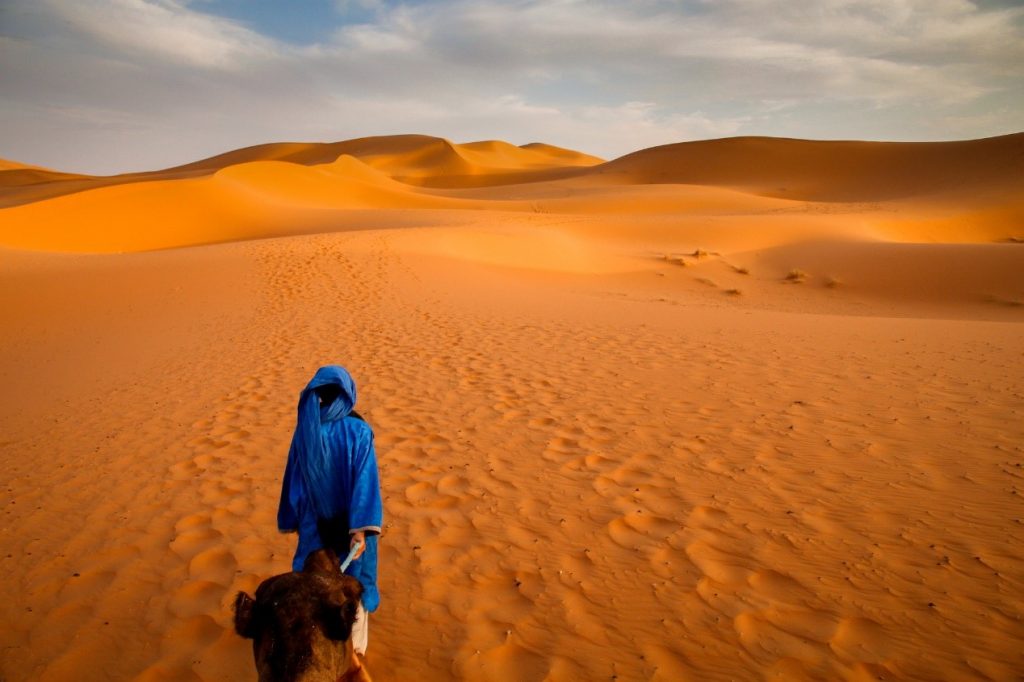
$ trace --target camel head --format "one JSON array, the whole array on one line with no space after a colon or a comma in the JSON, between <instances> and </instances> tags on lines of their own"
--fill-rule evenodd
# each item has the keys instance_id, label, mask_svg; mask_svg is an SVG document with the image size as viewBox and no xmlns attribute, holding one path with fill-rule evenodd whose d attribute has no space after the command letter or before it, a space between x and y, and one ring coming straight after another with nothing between
<instances>
[{"instance_id":1,"label":"camel head","mask_svg":"<svg viewBox=\"0 0 1024 682\"><path fill-rule=\"evenodd\" d=\"M360 582L339 572L337 556L331 550L320 550L308 556L302 571L283 574L266 579L258 588L254 598L244 592L238 592L235 602L235 629L239 635L252 640L259 682L337 682L369 679L354 653L350 636L362 590Z\"/></svg>"}]
</instances>

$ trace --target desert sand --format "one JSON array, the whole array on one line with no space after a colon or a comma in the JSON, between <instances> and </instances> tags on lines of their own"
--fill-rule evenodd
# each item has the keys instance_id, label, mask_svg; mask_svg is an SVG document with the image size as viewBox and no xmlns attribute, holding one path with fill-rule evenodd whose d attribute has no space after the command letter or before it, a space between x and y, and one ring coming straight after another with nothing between
<instances>
[{"instance_id":1,"label":"desert sand","mask_svg":"<svg viewBox=\"0 0 1024 682\"><path fill-rule=\"evenodd\" d=\"M377 680L1018 680L1024 666L1024 134L975 141L913 144L742 138L646 149L610 162L557 147L400 136L323 144L265 144L163 171L97 179L5 161L0 167L0 452L4 474L0 536L0 680L254 680L250 643L232 632L233 594L289 567L295 539L275 532L276 507L298 392L320 364L344 363L359 384L358 409L375 428L387 519L381 550L382 607L372 618L367 665Z\"/></svg>"}]
</instances>

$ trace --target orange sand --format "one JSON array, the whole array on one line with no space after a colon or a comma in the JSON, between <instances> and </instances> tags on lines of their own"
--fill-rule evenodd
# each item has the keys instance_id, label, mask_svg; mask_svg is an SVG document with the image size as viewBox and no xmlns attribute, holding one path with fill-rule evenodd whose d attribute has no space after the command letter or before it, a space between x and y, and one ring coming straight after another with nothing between
<instances>
[{"instance_id":1,"label":"orange sand","mask_svg":"<svg viewBox=\"0 0 1024 682\"><path fill-rule=\"evenodd\" d=\"M351 369L360 387L360 410L376 428L387 524L381 557L382 608L372 619L368 665L377 680L1020 679L1024 662L1024 134L970 142L925 144L837 143L751 138L690 143L647 150L610 162L544 145L460 144L418 136L361 139L329 145L267 144L156 173L90 179L4 161L0 166L0 454L5 474L0 547L0 679L246 680L255 677L249 644L231 631L231 597L289 566L294 539L275 532L276 502L298 391L318 365L338 361Z\"/></svg>"}]
</instances>

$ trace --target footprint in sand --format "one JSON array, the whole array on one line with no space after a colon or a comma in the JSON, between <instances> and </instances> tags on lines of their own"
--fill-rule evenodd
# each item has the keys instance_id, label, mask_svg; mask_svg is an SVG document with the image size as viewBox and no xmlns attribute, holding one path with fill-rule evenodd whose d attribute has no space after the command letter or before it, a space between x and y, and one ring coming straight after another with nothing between
<instances>
[{"instance_id":1,"label":"footprint in sand","mask_svg":"<svg viewBox=\"0 0 1024 682\"><path fill-rule=\"evenodd\" d=\"M177 658L181 657L192 659L197 651L211 644L219 638L224 629L209 615L203 614L189 617L172 623L170 627L163 635L161 642L161 651L165 658Z\"/></svg>"},{"instance_id":2,"label":"footprint in sand","mask_svg":"<svg viewBox=\"0 0 1024 682\"><path fill-rule=\"evenodd\" d=\"M169 612L177 618L187 618L192 616L215 613L219 611L222 598L225 593L225 585L206 580L195 580L185 584L173 592L167 606Z\"/></svg>"},{"instance_id":3,"label":"footprint in sand","mask_svg":"<svg viewBox=\"0 0 1024 682\"><path fill-rule=\"evenodd\" d=\"M776 602L794 605L801 605L813 598L812 593L798 581L780 572L770 569L761 569L752 573L748 579L748 585L759 594Z\"/></svg>"},{"instance_id":4,"label":"footprint in sand","mask_svg":"<svg viewBox=\"0 0 1024 682\"><path fill-rule=\"evenodd\" d=\"M633 550L647 544L650 541L646 535L636 530L622 518L616 518L610 522L607 526L608 535L614 543L625 549Z\"/></svg>"},{"instance_id":5,"label":"footprint in sand","mask_svg":"<svg viewBox=\"0 0 1024 682\"><path fill-rule=\"evenodd\" d=\"M562 462L568 457L579 451L579 442L574 438L563 435L559 435L548 441L542 455L545 460L555 462Z\"/></svg>"},{"instance_id":6,"label":"footprint in sand","mask_svg":"<svg viewBox=\"0 0 1024 682\"><path fill-rule=\"evenodd\" d=\"M188 563L188 576L194 580L208 581L224 585L229 585L234 576L237 565L237 561L232 553L223 547L217 546L202 551L196 554Z\"/></svg>"},{"instance_id":7,"label":"footprint in sand","mask_svg":"<svg viewBox=\"0 0 1024 682\"><path fill-rule=\"evenodd\" d=\"M442 477L437 484L437 489L441 494L462 497L466 493L470 486L469 481L463 476L459 474L449 474Z\"/></svg>"},{"instance_id":8,"label":"footprint in sand","mask_svg":"<svg viewBox=\"0 0 1024 682\"><path fill-rule=\"evenodd\" d=\"M252 485L251 479L244 477L236 479L219 478L209 478L201 483L199 489L204 501L215 507L223 507L223 503L246 498L250 493Z\"/></svg>"},{"instance_id":9,"label":"footprint in sand","mask_svg":"<svg viewBox=\"0 0 1024 682\"><path fill-rule=\"evenodd\" d=\"M728 516L726 512L711 506L696 506L691 512L687 521L687 526L698 528L718 528L728 520Z\"/></svg>"},{"instance_id":10,"label":"footprint in sand","mask_svg":"<svg viewBox=\"0 0 1024 682\"><path fill-rule=\"evenodd\" d=\"M880 624L870 619L862 617L849 617L841 619L829 643L830 648L845 659L862 663L881 664L889 657L891 647L890 643L891 639Z\"/></svg>"},{"instance_id":11,"label":"footprint in sand","mask_svg":"<svg viewBox=\"0 0 1024 682\"><path fill-rule=\"evenodd\" d=\"M176 535L169 545L170 549L184 561L188 561L197 554L211 547L219 545L223 540L222 533L206 525L201 525L183 530L176 530Z\"/></svg>"},{"instance_id":12,"label":"footprint in sand","mask_svg":"<svg viewBox=\"0 0 1024 682\"><path fill-rule=\"evenodd\" d=\"M684 549L677 548L666 542L656 544L650 552L649 561L652 572L659 577L670 579L680 585L695 585L703 575L699 568L690 560Z\"/></svg>"},{"instance_id":13,"label":"footprint in sand","mask_svg":"<svg viewBox=\"0 0 1024 682\"><path fill-rule=\"evenodd\" d=\"M672 649L667 646L650 644L643 646L644 658L656 667L651 679L657 681L674 682L680 680L687 680L692 678L692 672L696 667L679 651Z\"/></svg>"},{"instance_id":14,"label":"footprint in sand","mask_svg":"<svg viewBox=\"0 0 1024 682\"><path fill-rule=\"evenodd\" d=\"M208 430L202 436L198 436L185 442L187 446L196 450L204 450L227 446L228 443L224 442L221 446L220 441L210 437Z\"/></svg>"},{"instance_id":15,"label":"footprint in sand","mask_svg":"<svg viewBox=\"0 0 1024 682\"><path fill-rule=\"evenodd\" d=\"M608 476L619 485L625 488L634 488L650 481L655 474L648 468L631 463L625 466L621 466L612 471Z\"/></svg>"},{"instance_id":16,"label":"footprint in sand","mask_svg":"<svg viewBox=\"0 0 1024 682\"><path fill-rule=\"evenodd\" d=\"M669 519L661 517L643 509L637 509L636 511L623 516L621 520L633 530L655 540L663 541L680 529L680 524Z\"/></svg>"},{"instance_id":17,"label":"footprint in sand","mask_svg":"<svg viewBox=\"0 0 1024 682\"><path fill-rule=\"evenodd\" d=\"M193 550L191 538L200 538L206 536L211 530L211 516L205 513L197 513L180 518L174 525L174 536L170 543L171 549L176 551L186 562L196 553L206 547L198 547ZM182 544L177 544L179 539L183 540ZM180 553L176 550L181 550L184 554Z\"/></svg>"},{"instance_id":18,"label":"footprint in sand","mask_svg":"<svg viewBox=\"0 0 1024 682\"><path fill-rule=\"evenodd\" d=\"M502 401L491 406L501 415L502 420L507 421L520 421L528 414L523 410L518 407L519 401L512 403Z\"/></svg>"},{"instance_id":19,"label":"footprint in sand","mask_svg":"<svg viewBox=\"0 0 1024 682\"><path fill-rule=\"evenodd\" d=\"M597 473L606 471L614 466L614 461L604 455L597 453L593 453L580 457L576 458L565 463L564 467L568 470L593 472Z\"/></svg>"},{"instance_id":20,"label":"footprint in sand","mask_svg":"<svg viewBox=\"0 0 1024 682\"><path fill-rule=\"evenodd\" d=\"M457 507L461 503L460 497L439 492L437 485L427 481L421 481L407 487L404 492L406 498L411 505L418 508L427 508L437 510L445 510Z\"/></svg>"},{"instance_id":21,"label":"footprint in sand","mask_svg":"<svg viewBox=\"0 0 1024 682\"><path fill-rule=\"evenodd\" d=\"M742 612L733 619L733 624L742 645L748 652L757 658L769 657L773 659L792 658L815 667L828 657L828 648L824 643L790 631L779 616L770 612Z\"/></svg>"},{"instance_id":22,"label":"footprint in sand","mask_svg":"<svg viewBox=\"0 0 1024 682\"><path fill-rule=\"evenodd\" d=\"M690 559L701 571L708 578L718 584L735 586L746 583L751 572L747 567L747 558L722 549L706 541L698 540L686 545L685 552Z\"/></svg>"},{"instance_id":23,"label":"footprint in sand","mask_svg":"<svg viewBox=\"0 0 1024 682\"><path fill-rule=\"evenodd\" d=\"M196 463L193 458L173 465L168 470L173 480L190 480L194 478L203 471Z\"/></svg>"}]
</instances>

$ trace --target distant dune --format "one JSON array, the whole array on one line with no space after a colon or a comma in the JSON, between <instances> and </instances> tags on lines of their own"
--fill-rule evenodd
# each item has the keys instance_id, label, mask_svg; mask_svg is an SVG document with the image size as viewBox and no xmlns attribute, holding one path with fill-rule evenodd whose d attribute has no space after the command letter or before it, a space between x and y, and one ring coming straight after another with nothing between
<instances>
[{"instance_id":1,"label":"distant dune","mask_svg":"<svg viewBox=\"0 0 1024 682\"><path fill-rule=\"evenodd\" d=\"M767 138L735 138L675 144L643 150L608 162L571 150L535 143L519 147L500 141L458 143L421 135L370 137L334 143L276 143L245 148L163 171L106 177L72 175L5 162L0 183L0 244L9 248L65 252L127 252L335 231L488 224L547 225L556 220L558 229L522 230L513 242L468 231L418 237L423 249L487 263L546 270L621 272L647 268L636 257L645 251L671 254L679 243L732 256L730 262L770 263L770 278L783 277L787 259L797 268L826 270L816 276L844 278L846 292L899 299L912 289L938 302L986 298L1015 301L1024 293L1004 276L1021 252L1013 244L1024 237L1024 133L974 141L931 143L833 142ZM970 251L971 264L952 279L922 251L883 249L884 244L989 244L991 248ZM869 263L895 263L906 269L902 278L874 277ZM551 240L571 240L573 247L552 249ZM942 261L956 265L955 251L945 250ZM962 293L949 299L948 284L953 281Z\"/></svg>"},{"instance_id":2,"label":"distant dune","mask_svg":"<svg viewBox=\"0 0 1024 682\"><path fill-rule=\"evenodd\" d=\"M329 164L343 156L351 156L397 179L416 185L479 185L534 181L564 175L566 170L601 163L598 158L548 145L527 145L520 147L497 141L458 144L420 134L362 138L334 143L271 143L236 150L188 164L157 171L97 177L60 173L0 159L0 207L17 205L108 186L158 180L183 179L203 177L231 166L258 161L278 161L307 166Z\"/></svg>"},{"instance_id":3,"label":"distant dune","mask_svg":"<svg viewBox=\"0 0 1024 682\"><path fill-rule=\"evenodd\" d=\"M217 169L243 162L262 160L275 160L307 165L328 163L343 155L353 156L369 164L407 170L415 175L436 174L464 174L501 170L520 171L528 168L547 169L569 166L585 166L600 163L600 159L576 152L547 145L526 145L519 147L500 141L486 141L457 144L443 139L420 135L397 135L361 138L335 143L281 143L260 145L230 152L190 164L170 169L166 172L202 169Z\"/></svg>"},{"instance_id":4,"label":"distant dune","mask_svg":"<svg viewBox=\"0 0 1024 682\"><path fill-rule=\"evenodd\" d=\"M819 141L754 137L746 137L674 144L638 151L601 166L595 172L615 176L616 180L641 184L664 183L726 186L776 197L815 201L846 202L882 201L923 195L940 199L946 194L962 200L980 192L986 195L997 189L1016 193L1019 199L1024 168L1024 133L971 141L922 143Z\"/></svg>"},{"instance_id":5,"label":"distant dune","mask_svg":"<svg viewBox=\"0 0 1024 682\"><path fill-rule=\"evenodd\" d=\"M863 235L910 241L994 241L1017 238L1024 212L1024 134L972 141L940 143L822 142L768 138L737 138L677 144L643 150L606 163L592 156L539 143L517 147L497 140L459 144L438 138L410 135L363 138L335 143L275 143L241 149L163 171L96 178L25 167L9 161L0 173L0 226L0 243L10 247L65 251L137 250L324 231L327 213L369 209L539 212L578 215L737 213L767 217L780 211L840 214L873 212L860 225ZM765 203L756 197L785 200L786 204ZM818 236L835 237L834 229L824 229Z\"/></svg>"}]
</instances>

